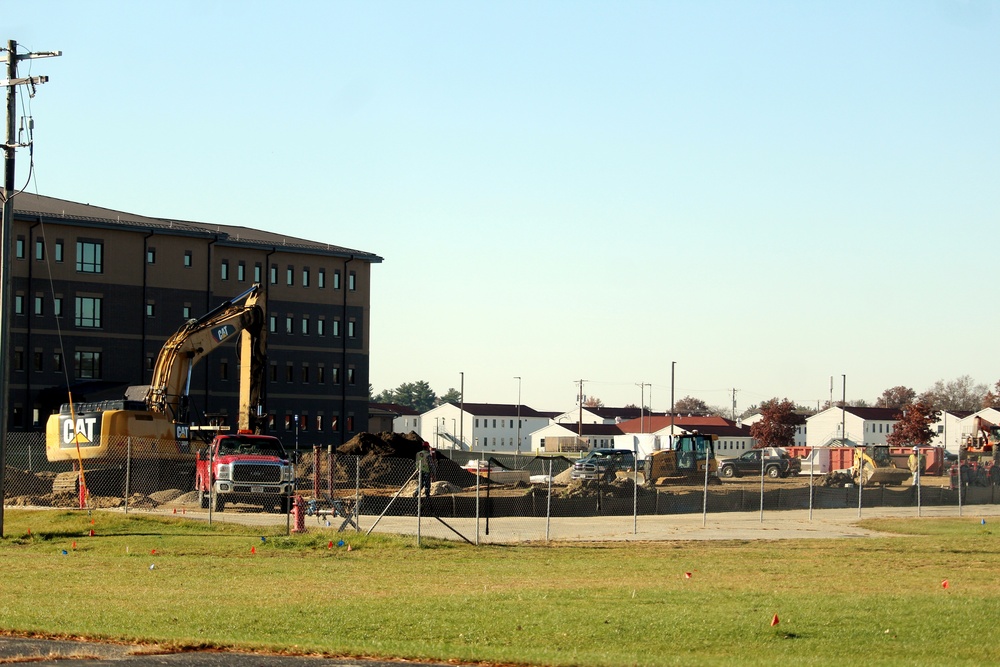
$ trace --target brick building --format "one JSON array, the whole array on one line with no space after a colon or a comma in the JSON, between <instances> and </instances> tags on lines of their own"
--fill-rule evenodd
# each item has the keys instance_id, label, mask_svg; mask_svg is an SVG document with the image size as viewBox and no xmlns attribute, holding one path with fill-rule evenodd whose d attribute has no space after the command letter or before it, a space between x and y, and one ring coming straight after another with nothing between
<instances>
[{"instance_id":1,"label":"brick building","mask_svg":"<svg viewBox=\"0 0 1000 667\"><path fill-rule=\"evenodd\" d=\"M260 283L265 294L268 323L268 367L263 398L271 429L290 445L340 444L368 426L370 268L382 258L370 253L248 228L147 217L23 192L15 198L11 261L13 319L10 324L10 391L9 430L39 430L67 396L67 385L72 386L75 400L119 399L127 386L149 384L156 357L166 339L185 322ZM193 368L190 396L194 414L236 423L239 392L237 346L224 344Z\"/></svg>"}]
</instances>

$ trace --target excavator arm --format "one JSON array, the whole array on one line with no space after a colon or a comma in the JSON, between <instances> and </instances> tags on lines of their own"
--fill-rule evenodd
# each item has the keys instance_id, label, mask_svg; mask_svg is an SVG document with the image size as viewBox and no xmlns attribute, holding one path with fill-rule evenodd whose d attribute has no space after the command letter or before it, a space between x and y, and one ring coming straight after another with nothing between
<instances>
[{"instance_id":1,"label":"excavator arm","mask_svg":"<svg viewBox=\"0 0 1000 667\"><path fill-rule=\"evenodd\" d=\"M156 360L151 383L146 391L144 399L149 411L166 413L176 421L188 421L188 399L193 368L205 356L240 333L240 400L239 429L257 431L257 410L261 400L266 359L266 336L264 295L257 283L247 291L222 304L200 318L189 320L164 344Z\"/></svg>"}]
</instances>

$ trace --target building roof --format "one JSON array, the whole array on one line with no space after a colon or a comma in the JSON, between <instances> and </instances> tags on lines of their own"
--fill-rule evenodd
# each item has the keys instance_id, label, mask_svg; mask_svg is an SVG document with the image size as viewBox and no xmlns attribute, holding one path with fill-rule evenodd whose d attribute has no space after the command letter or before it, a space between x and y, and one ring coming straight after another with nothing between
<instances>
[{"instance_id":1,"label":"building roof","mask_svg":"<svg viewBox=\"0 0 1000 667\"><path fill-rule=\"evenodd\" d=\"M373 263L380 263L383 258L371 253L246 227L196 222L146 216L25 192L17 194L14 200L15 216L22 219L38 219L43 222L56 223L62 221L84 226L109 227L178 235L200 236L215 239L217 243L224 245L253 246L272 249L279 248L291 251L356 258Z\"/></svg>"},{"instance_id":2,"label":"building roof","mask_svg":"<svg viewBox=\"0 0 1000 667\"><path fill-rule=\"evenodd\" d=\"M670 427L672 422L679 427L686 429L712 425L717 426L734 425L730 421L722 417L714 416L678 416L674 417L653 415L631 420L617 424L624 433L653 433Z\"/></svg>"},{"instance_id":3,"label":"building roof","mask_svg":"<svg viewBox=\"0 0 1000 667\"><path fill-rule=\"evenodd\" d=\"M465 412L471 415L481 417L498 417L545 418L549 417L545 414L540 413L526 405L506 404L474 403L465 402L462 406ZM449 402L456 407L460 407L458 403Z\"/></svg>"},{"instance_id":4,"label":"building roof","mask_svg":"<svg viewBox=\"0 0 1000 667\"><path fill-rule=\"evenodd\" d=\"M869 420L892 421L898 420L901 412L900 408L883 408L846 406L845 411L867 421Z\"/></svg>"},{"instance_id":5,"label":"building roof","mask_svg":"<svg viewBox=\"0 0 1000 667\"><path fill-rule=\"evenodd\" d=\"M584 436L610 436L624 435L618 424L588 423L583 423L581 432L579 423L564 423L554 424L554 426L559 426L575 434L580 433Z\"/></svg>"},{"instance_id":6,"label":"building roof","mask_svg":"<svg viewBox=\"0 0 1000 667\"><path fill-rule=\"evenodd\" d=\"M420 413L410 407L392 403L381 403L369 402L369 412L379 411L380 412L394 414L398 416L418 416Z\"/></svg>"}]
</instances>

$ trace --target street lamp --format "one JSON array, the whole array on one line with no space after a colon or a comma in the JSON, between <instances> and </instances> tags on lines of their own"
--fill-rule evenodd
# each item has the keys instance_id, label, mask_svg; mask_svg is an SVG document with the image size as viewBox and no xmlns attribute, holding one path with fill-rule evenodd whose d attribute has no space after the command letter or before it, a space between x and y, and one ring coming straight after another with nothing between
<instances>
[{"instance_id":1,"label":"street lamp","mask_svg":"<svg viewBox=\"0 0 1000 667\"><path fill-rule=\"evenodd\" d=\"M514 376L518 383L517 417L517 432L516 455L520 455L521 441L520 431L521 425L521 376Z\"/></svg>"}]
</instances>

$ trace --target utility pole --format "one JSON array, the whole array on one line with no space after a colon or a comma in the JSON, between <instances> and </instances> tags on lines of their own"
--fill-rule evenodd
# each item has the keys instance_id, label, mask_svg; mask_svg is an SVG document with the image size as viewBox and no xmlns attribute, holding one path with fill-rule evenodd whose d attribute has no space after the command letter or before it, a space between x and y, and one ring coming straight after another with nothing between
<instances>
[{"instance_id":1,"label":"utility pole","mask_svg":"<svg viewBox=\"0 0 1000 667\"><path fill-rule=\"evenodd\" d=\"M578 423L578 438L579 442L582 442L582 423L583 401L583 385L585 381L584 379L579 379L578 408L579 412Z\"/></svg>"},{"instance_id":2,"label":"utility pole","mask_svg":"<svg viewBox=\"0 0 1000 667\"><path fill-rule=\"evenodd\" d=\"M732 421L736 421L737 402L736 395L738 390L735 388L733 388L732 393Z\"/></svg>"},{"instance_id":3,"label":"utility pole","mask_svg":"<svg viewBox=\"0 0 1000 667\"><path fill-rule=\"evenodd\" d=\"M521 376L514 376L518 383L517 417L517 434L516 455L520 455L521 445Z\"/></svg>"},{"instance_id":4,"label":"utility pole","mask_svg":"<svg viewBox=\"0 0 1000 667\"><path fill-rule=\"evenodd\" d=\"M4 495L9 395L9 368L7 362L10 354L11 284L10 258L13 220L13 198L15 191L15 152L17 148L31 145L16 142L16 90L18 85L29 85L33 97L35 85L47 82L48 76L17 78L17 63L22 60L60 56L62 51L17 54L17 42L9 39L5 55L0 56L0 62L7 62L7 78L1 82L7 89L7 112L6 139L3 147L5 155L4 166L4 183L1 230L0 235L0 537L4 537L4 516L2 499Z\"/></svg>"}]
</instances>

